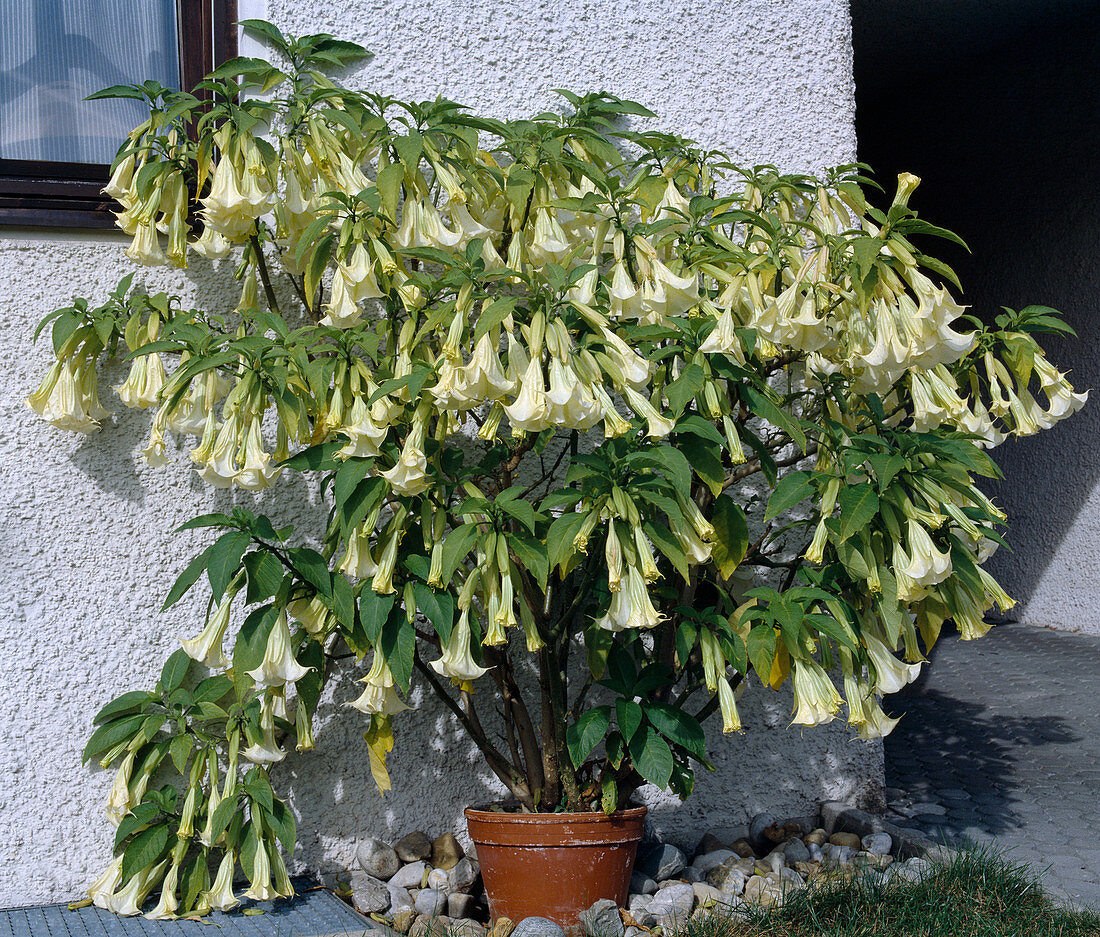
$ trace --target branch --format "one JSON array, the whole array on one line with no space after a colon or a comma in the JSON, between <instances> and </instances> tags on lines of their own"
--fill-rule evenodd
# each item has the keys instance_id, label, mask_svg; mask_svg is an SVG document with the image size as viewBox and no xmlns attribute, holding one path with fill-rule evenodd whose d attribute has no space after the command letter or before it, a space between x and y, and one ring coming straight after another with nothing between
<instances>
[{"instance_id":1,"label":"branch","mask_svg":"<svg viewBox=\"0 0 1100 937\"><path fill-rule=\"evenodd\" d=\"M436 694L452 712L485 757L488 765L514 796L526 805L534 809L534 802L529 789L519 772L491 742L445 689L432 669L426 665L417 653L413 656L416 668L426 679Z\"/></svg>"},{"instance_id":2,"label":"branch","mask_svg":"<svg viewBox=\"0 0 1100 937\"><path fill-rule=\"evenodd\" d=\"M277 299L271 284L268 270L260 241L258 235L254 233L249 238L256 261L259 274L262 282L269 307L272 312L281 315Z\"/></svg>"}]
</instances>

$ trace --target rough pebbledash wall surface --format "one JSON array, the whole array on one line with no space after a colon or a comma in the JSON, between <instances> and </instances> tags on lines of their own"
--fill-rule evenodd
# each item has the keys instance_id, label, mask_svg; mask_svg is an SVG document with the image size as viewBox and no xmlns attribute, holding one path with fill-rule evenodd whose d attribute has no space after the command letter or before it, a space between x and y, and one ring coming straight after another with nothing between
<instances>
[{"instance_id":1,"label":"rough pebbledash wall surface","mask_svg":"<svg viewBox=\"0 0 1100 937\"><path fill-rule=\"evenodd\" d=\"M23 402L49 364L46 342L32 348L29 335L36 320L77 293L99 300L129 267L119 235L0 231L0 622L5 663L0 670L0 843L0 906L76 897L109 858L112 831L102 812L111 774L78 764L95 710L121 690L151 686L163 659L197 626L198 602L157 615L168 585L201 542L201 534L171 535L170 530L195 513L252 501L250 495L215 493L199 484L181 447L177 466L148 470L137 455L147 432L147 416L120 407L96 437L73 437L37 421ZM652 106L666 127L727 150L739 160L813 169L853 159L855 150L850 28L844 0L804 0L783 4L737 0L624 4L601 0L566 4L521 0L497 4L323 2L274 0L267 15L290 32L325 31L365 43L377 56L351 80L382 92L416 97L442 94L499 116L530 114L556 105L552 87L609 90ZM400 718L392 761L394 791L381 800L371 784L359 714L342 705L356 694L353 667L335 678L324 702L316 752L287 756L275 778L299 815L298 867L315 868L350 862L358 835L460 828L462 806L492 799L498 792L448 714L414 689L415 711ZM789 729L790 697L754 689L742 699L745 735L714 742L716 773L701 773L695 795L685 806L653 793L649 798L657 828L687 844L706 828L736 825L758 810L798 814L825 800L866 801L878 797L882 774L881 746L851 741L843 723L816 730ZM185 271L158 269L140 273L149 289L168 288L205 309L232 306L237 299L217 290L213 271L197 264ZM313 530L319 513L311 490L293 480L260 497L261 510ZM100 376L105 404L124 374L117 368Z\"/></svg>"}]
</instances>

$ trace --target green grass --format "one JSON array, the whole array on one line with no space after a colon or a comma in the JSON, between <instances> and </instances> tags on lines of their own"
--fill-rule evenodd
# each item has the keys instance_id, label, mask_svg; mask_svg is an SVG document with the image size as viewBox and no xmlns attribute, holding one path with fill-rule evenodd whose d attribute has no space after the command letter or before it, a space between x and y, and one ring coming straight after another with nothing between
<instances>
[{"instance_id":1,"label":"green grass","mask_svg":"<svg viewBox=\"0 0 1100 937\"><path fill-rule=\"evenodd\" d=\"M1042 892L1038 874L1026 866L1008 861L1003 855L985 847L964 852L953 859L936 863L922 880L912 883L883 884L864 878L819 880L788 896L781 907L754 911L745 919L715 911L711 915L685 923L675 937L1100 937L1100 914L1058 907Z\"/></svg>"}]
</instances>

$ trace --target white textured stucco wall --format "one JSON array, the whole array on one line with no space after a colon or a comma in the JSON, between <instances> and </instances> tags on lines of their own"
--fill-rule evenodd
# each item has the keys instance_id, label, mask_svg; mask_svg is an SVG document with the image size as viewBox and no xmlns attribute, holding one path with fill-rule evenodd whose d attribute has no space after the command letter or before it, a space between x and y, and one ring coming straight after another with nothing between
<instances>
[{"instance_id":1,"label":"white textured stucco wall","mask_svg":"<svg viewBox=\"0 0 1100 937\"><path fill-rule=\"evenodd\" d=\"M119 236L0 230L0 621L4 665L0 670L0 906L74 897L108 859L112 832L100 809L111 780L108 772L79 768L79 754L96 709L121 690L151 686L163 659L195 625L195 606L182 604L165 616L157 614L164 592L202 535L170 535L171 529L199 510L251 497L210 492L183 463L163 470L148 470L136 454L148 432L146 418L120 407L99 435L84 440L37 422L23 402L49 363L47 343L29 344L33 323L77 293L100 300L128 266ZM663 124L749 161L772 161L789 168L817 168L853 159L855 149L849 20L844 0L721 0L624 4L603 0L566 4L527 0L489 5L454 2L332 5L314 0L273 0L269 17L290 32L325 31L365 43L377 56L354 80L394 95L449 97L499 115L533 113L554 103L550 88L604 89L642 101L661 113ZM356 838L369 831L400 835L413 827L435 832L459 827L463 805L490 799L497 793L450 716L429 701L400 719L391 764L395 790L381 801L370 781L358 714L341 706L353 696L350 673L333 681L324 709L317 750L281 763L277 783L300 814L298 864L314 867L349 861ZM687 842L707 828L735 825L760 809L798 814L825 800L877 797L882 775L881 746L851 741L844 724L813 730L788 729L790 697L750 690L741 703L746 735L715 743L716 774L700 776L695 797L682 806L660 796L651 800L657 828ZM149 289L168 288L211 309L226 304L209 269L196 265L186 271L144 271ZM283 485L260 502L283 522L315 517L308 490ZM105 403L122 376L118 368L100 380Z\"/></svg>"}]
</instances>

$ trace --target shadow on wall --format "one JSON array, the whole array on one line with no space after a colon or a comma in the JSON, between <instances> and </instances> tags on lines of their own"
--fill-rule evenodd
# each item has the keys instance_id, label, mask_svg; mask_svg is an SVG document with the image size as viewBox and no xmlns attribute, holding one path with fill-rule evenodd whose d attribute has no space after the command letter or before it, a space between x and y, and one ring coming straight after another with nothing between
<instances>
[{"instance_id":1,"label":"shadow on wall","mask_svg":"<svg viewBox=\"0 0 1100 937\"><path fill-rule=\"evenodd\" d=\"M928 0L919 4L877 0L852 0L859 158L871 165L889 194L898 171L912 171L924 180L912 203L923 217L958 232L971 248L971 255L944 241L926 247L956 268L965 291L962 300L988 321L1004 306L1049 305L1063 312L1079 339L1046 337L1044 343L1057 366L1071 372L1076 389L1100 388L1100 316L1096 315L1100 270L1100 119L1100 3L1065 0L1053 3L1030 0ZM1067 556L1075 545L1064 543L1072 525L1081 550L1100 541L1100 502L1083 513L1100 475L1100 406L1094 401L1071 421L1037 437L1006 444L995 452L1006 478L988 488L1012 518L1009 538L1015 552L999 551L989 566L1025 604L1049 572L1072 587L1088 556Z\"/></svg>"}]
</instances>

